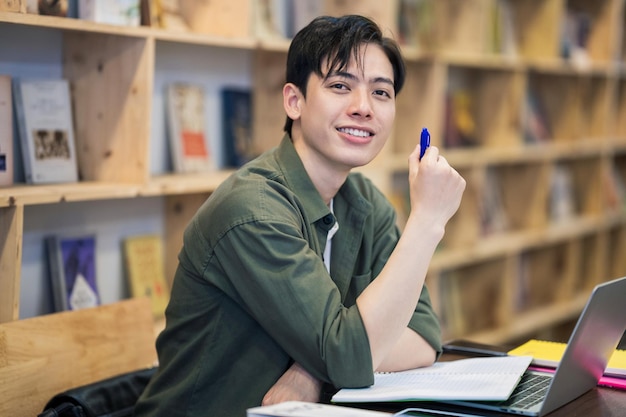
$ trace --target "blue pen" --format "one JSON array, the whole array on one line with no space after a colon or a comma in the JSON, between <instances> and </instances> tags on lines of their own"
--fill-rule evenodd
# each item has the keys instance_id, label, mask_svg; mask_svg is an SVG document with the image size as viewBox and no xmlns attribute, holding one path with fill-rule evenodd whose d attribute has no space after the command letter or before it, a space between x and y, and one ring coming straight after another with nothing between
<instances>
[{"instance_id":1,"label":"blue pen","mask_svg":"<svg viewBox=\"0 0 626 417\"><path fill-rule=\"evenodd\" d=\"M421 132L420 143L420 155L419 159L421 160L426 150L430 145L430 134L427 128L423 128Z\"/></svg>"}]
</instances>

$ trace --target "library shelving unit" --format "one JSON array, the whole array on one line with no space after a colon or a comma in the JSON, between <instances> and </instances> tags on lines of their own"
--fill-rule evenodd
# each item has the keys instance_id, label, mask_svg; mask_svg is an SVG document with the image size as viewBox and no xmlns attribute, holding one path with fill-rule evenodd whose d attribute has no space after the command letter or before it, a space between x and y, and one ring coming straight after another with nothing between
<instances>
[{"instance_id":1,"label":"library shelving unit","mask_svg":"<svg viewBox=\"0 0 626 417\"><path fill-rule=\"evenodd\" d=\"M336 1L324 1L324 14L366 13L402 39L408 72L406 86L398 98L394 135L379 157L365 170L397 206L401 225L406 201L407 157L424 125L430 129L433 141L468 182L459 212L453 217L430 266L427 281L447 339L461 337L491 343L501 343L531 336L577 317L594 284L626 274L626 213L624 199L626 176L626 47L623 42L624 0L512 0ZM254 100L253 133L259 149L267 149L279 141L284 120L281 93L288 40L257 35L254 30L237 37L214 34L171 33L160 29L116 27L71 19L0 12L0 27L18 27L21 34L39 27L62 34L63 75L71 82L79 153L80 183L38 186L19 184L0 190L0 322L18 319L22 238L25 205L164 196L168 274L171 279L183 227L198 206L230 172L221 170L208 176L178 175L151 176L148 165L155 64L162 44L194 45L194 53L213 47L230 51L245 50L251 54L251 82ZM238 0L242 8L253 10L253 1Z\"/></svg>"}]
</instances>

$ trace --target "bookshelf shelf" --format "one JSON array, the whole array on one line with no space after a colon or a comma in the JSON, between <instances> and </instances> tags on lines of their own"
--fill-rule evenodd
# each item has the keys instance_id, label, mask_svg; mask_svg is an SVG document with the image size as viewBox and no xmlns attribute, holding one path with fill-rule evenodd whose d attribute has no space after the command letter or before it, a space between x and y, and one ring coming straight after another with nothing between
<instances>
[{"instance_id":1,"label":"bookshelf shelf","mask_svg":"<svg viewBox=\"0 0 626 417\"><path fill-rule=\"evenodd\" d=\"M138 27L130 27L97 23L79 19L8 12L0 11L0 22L2 23L61 30L65 32L78 32L82 34L89 33L107 35L129 37L187 44L192 44L223 47L235 49L253 49L259 46L259 40L253 37L227 37L215 35L189 32L174 32L161 29L142 26ZM289 42L281 41L282 49L287 50Z\"/></svg>"},{"instance_id":2,"label":"bookshelf shelf","mask_svg":"<svg viewBox=\"0 0 626 417\"><path fill-rule=\"evenodd\" d=\"M407 158L422 127L429 127L433 142L466 179L468 185L460 209L448 225L442 245L433 258L427 280L432 289L434 305L445 318L457 317L459 323L447 323L445 338L461 337L496 343L527 336L578 316L592 284L626 274L626 190L626 83L625 0L425 0L420 11L425 20L405 15L414 33L400 33L407 43L402 46L407 62L407 81L398 99L393 138L371 167L363 169L398 206L400 225L405 205ZM82 181L76 184L34 185L15 184L0 191L0 322L18 319L24 223L29 224L25 208L37 205L163 197L167 252L178 253L182 230L199 205L232 171L221 170L204 175L180 175L151 172L150 148L155 146L153 132L160 122L154 99L159 77L186 70L180 62L199 56L218 56L193 77L212 78L223 54L242 56L253 94L253 136L258 150L269 149L281 139L284 120L281 91L289 39L258 34L231 36L168 31L146 27L121 27L63 18L0 11L0 31L26 38L26 54L38 52L38 41L49 36L59 39L53 52L60 75L71 80ZM328 14L367 13L396 35L401 0L368 2L324 2ZM565 52L561 29L566 21L587 30L583 49ZM568 216L557 219L550 208L565 202L554 197L554 179L568 183L572 209ZM459 113L473 124L473 139L462 143L452 141ZM539 281L554 278L565 298L552 299L537 291ZM524 269L531 270L530 300L522 310L517 301ZM11 53L0 58L0 69L23 63L23 55ZM170 258L166 266L169 278L177 261ZM447 311L458 300L461 311ZM476 320L469 324L463 317L470 315ZM247 2L252 14L255 1Z\"/></svg>"},{"instance_id":3,"label":"bookshelf shelf","mask_svg":"<svg viewBox=\"0 0 626 417\"><path fill-rule=\"evenodd\" d=\"M435 272L447 269L457 268L483 260L496 257L503 257L516 254L527 248L539 247L547 243L556 243L575 239L580 236L584 236L599 230L606 230L621 224L621 219L614 216L609 218L579 217L556 225L552 225L547 228L541 229L507 232L485 237L481 237L479 241L473 242L470 247L444 248L438 250L435 254L431 263L431 270Z\"/></svg>"},{"instance_id":4,"label":"bookshelf shelf","mask_svg":"<svg viewBox=\"0 0 626 417\"><path fill-rule=\"evenodd\" d=\"M7 188L2 188L0 194L0 208L16 206L26 206L44 204L67 203L83 201L121 199L143 197L176 195L183 194L210 193L234 171L231 170L222 170L205 174L175 174L161 175L151 178L148 182L141 184L135 184L94 181L82 181L78 183L45 185L18 185Z\"/></svg>"}]
</instances>

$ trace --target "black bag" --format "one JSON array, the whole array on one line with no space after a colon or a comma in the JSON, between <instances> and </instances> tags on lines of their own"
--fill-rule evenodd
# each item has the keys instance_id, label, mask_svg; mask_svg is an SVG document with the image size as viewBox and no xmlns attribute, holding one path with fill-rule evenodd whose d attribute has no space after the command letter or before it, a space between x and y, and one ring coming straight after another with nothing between
<instances>
[{"instance_id":1,"label":"black bag","mask_svg":"<svg viewBox=\"0 0 626 417\"><path fill-rule=\"evenodd\" d=\"M156 371L158 367L153 367L123 374L72 389L56 395L45 405L44 410L38 417L128 417L132 415L134 406L152 376Z\"/></svg>"}]
</instances>

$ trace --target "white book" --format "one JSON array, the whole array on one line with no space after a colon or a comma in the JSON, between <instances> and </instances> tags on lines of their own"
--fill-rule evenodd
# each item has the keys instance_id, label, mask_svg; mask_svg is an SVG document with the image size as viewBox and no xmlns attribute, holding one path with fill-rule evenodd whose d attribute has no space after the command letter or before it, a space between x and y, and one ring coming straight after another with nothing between
<instances>
[{"instance_id":1,"label":"white book","mask_svg":"<svg viewBox=\"0 0 626 417\"><path fill-rule=\"evenodd\" d=\"M205 94L203 86L190 83L172 83L166 87L167 117L169 142L171 151L174 170L179 173L207 172L213 170L215 166L206 130L205 113Z\"/></svg>"},{"instance_id":2,"label":"white book","mask_svg":"<svg viewBox=\"0 0 626 417\"><path fill-rule=\"evenodd\" d=\"M14 105L25 173L26 182L35 184L46 183L74 182L78 181L78 175L71 102L68 80L62 79L47 79L31 80L15 79L13 86Z\"/></svg>"},{"instance_id":3,"label":"white book","mask_svg":"<svg viewBox=\"0 0 626 417\"><path fill-rule=\"evenodd\" d=\"M140 0L79 0L78 7L78 13L80 19L93 21L99 23L126 26L139 26L141 18Z\"/></svg>"},{"instance_id":4,"label":"white book","mask_svg":"<svg viewBox=\"0 0 626 417\"><path fill-rule=\"evenodd\" d=\"M247 410L247 417L346 417L391 417L390 413L366 410L333 405L296 401L290 401L272 405L252 408Z\"/></svg>"},{"instance_id":5,"label":"white book","mask_svg":"<svg viewBox=\"0 0 626 417\"><path fill-rule=\"evenodd\" d=\"M13 135L12 101L11 84L11 77L7 75L0 75L0 186L8 186L13 184L14 180L13 176L14 170Z\"/></svg>"}]
</instances>

